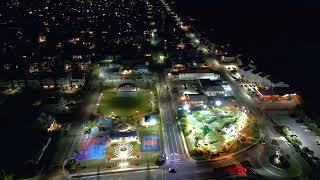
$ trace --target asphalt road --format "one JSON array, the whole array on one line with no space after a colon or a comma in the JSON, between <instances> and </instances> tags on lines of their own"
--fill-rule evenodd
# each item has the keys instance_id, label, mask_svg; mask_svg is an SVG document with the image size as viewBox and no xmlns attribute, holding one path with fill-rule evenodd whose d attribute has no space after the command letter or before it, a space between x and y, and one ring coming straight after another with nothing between
<instances>
[{"instance_id":1,"label":"asphalt road","mask_svg":"<svg viewBox=\"0 0 320 180\"><path fill-rule=\"evenodd\" d=\"M258 107L259 107L251 97L240 87L239 83L233 80L228 73L226 69L218 64L215 60L209 59L208 61L212 67L219 70L223 74L225 78L232 89L234 95L241 104L249 109L249 111L253 114L262 130L263 135L265 140L269 145L273 139L277 139L280 147L280 152L283 154L290 155L288 156L293 157L298 161L292 161L292 166L296 166L295 168L297 171L290 174L282 174L280 175L293 176L299 176L303 177L310 172L310 167L306 161L285 141L280 139L285 139L272 127L274 126L271 120L264 112L259 110ZM267 161L267 159L258 157L259 160L264 159L264 161ZM260 162L260 164L268 164L265 162ZM278 172L270 172L273 174ZM268 153L260 155L263 156Z\"/></svg>"},{"instance_id":2,"label":"asphalt road","mask_svg":"<svg viewBox=\"0 0 320 180\"><path fill-rule=\"evenodd\" d=\"M266 157L275 151L275 147L270 143L272 138L278 138L281 136L273 129L273 125L266 115L258 110L256 105L252 99L239 87L238 83L232 80L228 75L228 71L224 69L213 59L209 59L208 61L213 68L218 68L230 85L237 100L243 105L247 107L257 120L262 129L267 144L265 145L259 144L242 153L217 161L209 162L196 162L187 158L183 144L175 117L174 107L172 98L170 92L166 89L167 85L165 79L161 80L158 87L158 91L160 100L160 106L159 108L163 123L164 141L164 151L168 158L165 165L161 166L159 169L120 173L81 177L80 179L137 179L141 180L146 179L197 179L203 179L215 177L214 176L213 168L239 163L248 159L253 165L255 171L261 175L270 177L271 178L302 176L306 174L310 171L308 164L284 141L279 141L280 151L291 156L294 168L287 172L285 172L271 166ZM174 174L168 172L168 167L174 167L178 172ZM170 14L176 14L173 13L167 9ZM176 17L177 22L181 20ZM196 42L196 39L190 40Z\"/></svg>"},{"instance_id":3,"label":"asphalt road","mask_svg":"<svg viewBox=\"0 0 320 180\"><path fill-rule=\"evenodd\" d=\"M310 167L303 158L299 156L289 144L285 141L279 141L280 150L281 152L297 159L297 161L292 161L294 168L295 172L290 172L285 173L281 172L277 172L274 168L270 167L270 163L268 163L268 159L262 158L269 154L274 153L275 149L270 143L272 139L282 139L280 133L276 132L270 119L262 112L257 108L258 106L244 90L240 88L239 83L235 81L230 77L227 69L226 69L213 59L209 59L208 62L213 69L218 69L226 79L231 87L234 95L237 99L243 106L247 107L257 120L262 130L265 139L268 143L264 148L260 149L260 153L250 154L245 158L241 155L239 161L247 159L249 156L257 167L261 166L265 170L260 174L267 174L267 172L272 176L299 176L303 177L304 176L310 172ZM196 42L196 38L195 33L186 33L186 35L190 40L192 42ZM175 17L177 23L183 23L179 17ZM204 45L197 43L198 47L204 47ZM170 7L166 9L172 14L176 14L170 11ZM241 153L242 154L246 153Z\"/></svg>"},{"instance_id":4,"label":"asphalt road","mask_svg":"<svg viewBox=\"0 0 320 180\"><path fill-rule=\"evenodd\" d=\"M182 142L180 138L179 131L175 117L174 107L172 107L171 98L170 94L167 89L166 90L167 85L165 82L161 82L159 86L160 106L160 111L163 122L165 140L166 144L166 153L169 161L173 161L180 160L184 155L183 147L182 146Z\"/></svg>"},{"instance_id":5,"label":"asphalt road","mask_svg":"<svg viewBox=\"0 0 320 180\"><path fill-rule=\"evenodd\" d=\"M290 128L291 132L295 135L300 139L302 143L301 147L307 147L315 153L315 156L320 157L320 146L315 143L320 140L318 136L313 132L308 129L305 125L297 123L296 120L299 119L295 117L291 117L289 112L287 111L273 111L268 113L269 116L277 121L281 124Z\"/></svg>"},{"instance_id":6,"label":"asphalt road","mask_svg":"<svg viewBox=\"0 0 320 180\"><path fill-rule=\"evenodd\" d=\"M180 135L177 123L175 117L174 107L170 91L166 90L167 84L165 80L163 80L159 83L158 90L160 101L160 114L163 121L164 143L165 154L166 154L168 158L165 165L157 170L130 172L115 174L111 174L89 177L85 177L82 179L154 179L191 179L210 178L214 177L213 168L239 163L246 160L250 161L253 165L256 172L263 176L274 178L300 176L309 171L308 165L306 163L286 142L279 142L280 149L283 153L288 154L294 159L296 158L301 165L293 165L299 168L294 168L289 172L284 172L272 166L265 157L274 152L276 148L271 143L271 139L281 137L273 128L272 124L263 113L260 112L252 99L239 87L238 83L234 81L228 76L228 72L224 69L214 60L209 60L210 64L218 68L225 76L230 85L233 90L234 94L238 101L249 109L257 119L261 127L267 143L266 145L259 144L242 153L217 161L209 162L196 162L186 157L184 147ZM174 167L178 172L174 174L166 172L168 167ZM178 22L180 19L176 18Z\"/></svg>"}]
</instances>

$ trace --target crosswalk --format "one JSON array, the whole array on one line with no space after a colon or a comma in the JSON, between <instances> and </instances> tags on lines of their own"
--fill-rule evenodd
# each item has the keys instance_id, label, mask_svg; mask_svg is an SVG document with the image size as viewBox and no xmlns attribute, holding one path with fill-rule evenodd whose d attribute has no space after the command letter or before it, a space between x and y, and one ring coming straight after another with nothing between
<instances>
[{"instance_id":1,"label":"crosswalk","mask_svg":"<svg viewBox=\"0 0 320 180\"><path fill-rule=\"evenodd\" d=\"M175 164L173 165L182 164L186 164L184 163L186 162L181 159L171 159L173 160L168 160L168 164Z\"/></svg>"},{"instance_id":2,"label":"crosswalk","mask_svg":"<svg viewBox=\"0 0 320 180\"><path fill-rule=\"evenodd\" d=\"M183 154L179 154L175 153L175 154L168 155L167 159L168 157L167 162L170 164L176 164L174 165L179 164L184 164L185 162L185 158Z\"/></svg>"}]
</instances>

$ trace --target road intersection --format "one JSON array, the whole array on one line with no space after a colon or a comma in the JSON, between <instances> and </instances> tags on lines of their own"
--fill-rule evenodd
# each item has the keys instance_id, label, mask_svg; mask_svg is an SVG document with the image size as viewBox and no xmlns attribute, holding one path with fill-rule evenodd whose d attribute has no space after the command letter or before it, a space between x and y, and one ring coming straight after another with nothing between
<instances>
[{"instance_id":1,"label":"road intersection","mask_svg":"<svg viewBox=\"0 0 320 180\"><path fill-rule=\"evenodd\" d=\"M257 107L259 107L244 90L240 88L239 83L233 80L229 75L229 71L222 66L214 58L208 58L207 62L211 68L219 71L229 84L235 97L241 105L245 106L253 115L257 119L258 123L261 128L266 144L257 144L249 149L234 155L226 156L218 160L206 161L196 161L190 158L185 143L184 138L180 130L176 118L176 109L169 85L165 75L161 74L157 89L159 104L159 111L162 123L162 132L164 141L163 148L165 154L167 158L166 163L157 169L131 171L79 177L76 179L142 179L159 179L163 180L170 179L202 179L214 177L214 168L233 164L237 164L243 161L250 161L254 168L255 172L264 177L277 178L290 178L305 177L310 173L310 168L308 164L287 142L282 140L281 136L273 127L272 121ZM276 146L270 143L274 138L278 139L280 150L283 153L290 156L290 163L293 165L287 170L283 170L276 168L269 163L268 156L275 152ZM205 49L206 46L197 41L195 35L186 34L186 37L189 37L191 42L195 42L200 49ZM175 21L181 26L181 18L177 17L170 7L167 10L169 15L173 15ZM169 167L176 169L177 173L169 173L168 170ZM169 7L164 1L161 1L164 7ZM208 49L202 51L209 53Z\"/></svg>"}]
</instances>

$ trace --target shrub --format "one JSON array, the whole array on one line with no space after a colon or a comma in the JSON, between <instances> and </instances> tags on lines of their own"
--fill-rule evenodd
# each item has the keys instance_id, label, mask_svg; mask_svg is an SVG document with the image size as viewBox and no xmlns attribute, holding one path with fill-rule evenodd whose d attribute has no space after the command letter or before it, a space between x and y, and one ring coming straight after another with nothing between
<instances>
[{"instance_id":1,"label":"shrub","mask_svg":"<svg viewBox=\"0 0 320 180\"><path fill-rule=\"evenodd\" d=\"M282 127L282 133L286 136L290 135L291 133L292 132L288 129L290 128L285 127Z\"/></svg>"},{"instance_id":2,"label":"shrub","mask_svg":"<svg viewBox=\"0 0 320 180\"><path fill-rule=\"evenodd\" d=\"M306 116L305 115L302 119L305 125L312 131L318 135L320 135L320 128L318 128L318 125L310 118Z\"/></svg>"},{"instance_id":3,"label":"shrub","mask_svg":"<svg viewBox=\"0 0 320 180\"><path fill-rule=\"evenodd\" d=\"M314 155L314 151L310 150L308 147L303 147L301 150L302 152L308 155Z\"/></svg>"},{"instance_id":4,"label":"shrub","mask_svg":"<svg viewBox=\"0 0 320 180\"><path fill-rule=\"evenodd\" d=\"M302 143L298 138L294 137L292 138L291 139L291 143L298 145L302 145ZM288 140L289 140L289 139L288 138Z\"/></svg>"},{"instance_id":5,"label":"shrub","mask_svg":"<svg viewBox=\"0 0 320 180\"><path fill-rule=\"evenodd\" d=\"M203 154L203 152L201 151L196 150L192 150L190 153L190 155L195 156L202 156Z\"/></svg>"}]
</instances>

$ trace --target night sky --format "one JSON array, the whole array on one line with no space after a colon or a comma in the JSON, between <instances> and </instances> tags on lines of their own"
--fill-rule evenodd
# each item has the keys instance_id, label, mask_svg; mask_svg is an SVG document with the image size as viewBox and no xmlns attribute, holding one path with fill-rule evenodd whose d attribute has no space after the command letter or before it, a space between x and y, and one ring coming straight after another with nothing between
<instances>
[{"instance_id":1,"label":"night sky","mask_svg":"<svg viewBox=\"0 0 320 180\"><path fill-rule=\"evenodd\" d=\"M320 50L320 11L320 2L314 1L244 1L218 0L211 1L205 0L199 0L195 1L189 0L177 0L177 7L180 13L194 18L200 21L195 24L202 31L207 33L212 41L228 41L243 52L254 58L260 69L290 84L303 93L307 112L314 116L319 116L318 109L320 80L317 74L319 70L320 60L319 54Z\"/></svg>"}]
</instances>

